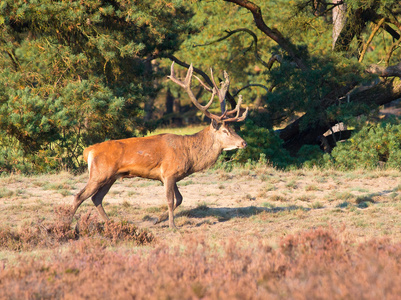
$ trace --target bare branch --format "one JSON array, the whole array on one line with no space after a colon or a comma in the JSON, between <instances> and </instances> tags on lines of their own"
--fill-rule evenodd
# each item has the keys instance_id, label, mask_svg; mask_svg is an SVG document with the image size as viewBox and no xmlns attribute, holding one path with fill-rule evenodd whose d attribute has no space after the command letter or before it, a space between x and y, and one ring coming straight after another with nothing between
<instances>
[{"instance_id":1,"label":"bare branch","mask_svg":"<svg viewBox=\"0 0 401 300\"><path fill-rule=\"evenodd\" d=\"M267 64L267 68L270 70L274 63L276 61L280 63L282 62L282 56L278 54L274 54L269 60L269 62Z\"/></svg>"},{"instance_id":2,"label":"bare branch","mask_svg":"<svg viewBox=\"0 0 401 300\"><path fill-rule=\"evenodd\" d=\"M363 49L360 56L358 61L361 63L367 50L371 42L381 26L382 26L385 20L385 18L382 18L375 27L372 31L372 32L363 48Z\"/></svg>"},{"instance_id":3,"label":"bare branch","mask_svg":"<svg viewBox=\"0 0 401 300\"><path fill-rule=\"evenodd\" d=\"M15 55L13 50L11 51L6 50L7 53L11 60L15 71L18 71L21 67L18 61L18 60Z\"/></svg>"},{"instance_id":4,"label":"bare branch","mask_svg":"<svg viewBox=\"0 0 401 300\"><path fill-rule=\"evenodd\" d=\"M366 71L369 73L376 74L382 77L401 77L401 62L400 62L396 65L390 66L386 68L378 65L371 65Z\"/></svg>"},{"instance_id":5,"label":"bare branch","mask_svg":"<svg viewBox=\"0 0 401 300\"><path fill-rule=\"evenodd\" d=\"M266 90L267 94L268 93L272 91L272 88L268 88L265 86L261 84L249 84L241 88L233 94L233 97L237 96L241 91L250 87L260 87Z\"/></svg>"},{"instance_id":6,"label":"bare branch","mask_svg":"<svg viewBox=\"0 0 401 300\"><path fill-rule=\"evenodd\" d=\"M217 40L206 43L205 44L193 45L193 47L198 47L211 45L219 42L224 40L228 38L234 34L241 32L245 32L251 35L254 41L254 54L256 59L266 67L268 67L268 63L264 61L263 61L258 52L258 39L255 33L252 31L246 28L240 28L232 31L226 30L227 35L218 39Z\"/></svg>"},{"instance_id":7,"label":"bare branch","mask_svg":"<svg viewBox=\"0 0 401 300\"><path fill-rule=\"evenodd\" d=\"M263 19L262 13L260 7L250 1L244 0L224 0L224 1L233 3L245 8L249 10L253 15L255 23L259 30L260 30L266 35L272 39L290 55L300 69L307 70L307 68L304 62L297 54L296 47L289 41L276 29L272 29L266 25Z\"/></svg>"},{"instance_id":8,"label":"bare branch","mask_svg":"<svg viewBox=\"0 0 401 300\"><path fill-rule=\"evenodd\" d=\"M393 42L388 52L387 51L386 60L385 58L386 65L388 65L392 55L395 50L400 47L401 42L401 38L399 39L395 42Z\"/></svg>"}]
</instances>

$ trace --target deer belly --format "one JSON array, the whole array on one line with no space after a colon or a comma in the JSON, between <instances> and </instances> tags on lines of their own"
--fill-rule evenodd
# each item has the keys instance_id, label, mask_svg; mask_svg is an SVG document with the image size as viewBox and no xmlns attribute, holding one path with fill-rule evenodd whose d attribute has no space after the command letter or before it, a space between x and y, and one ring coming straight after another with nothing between
<instances>
[{"instance_id":1,"label":"deer belly","mask_svg":"<svg viewBox=\"0 0 401 300\"><path fill-rule=\"evenodd\" d=\"M145 159L136 159L119 170L119 174L125 178L140 177L149 179L160 180L161 176L160 173L160 164L156 161Z\"/></svg>"}]
</instances>

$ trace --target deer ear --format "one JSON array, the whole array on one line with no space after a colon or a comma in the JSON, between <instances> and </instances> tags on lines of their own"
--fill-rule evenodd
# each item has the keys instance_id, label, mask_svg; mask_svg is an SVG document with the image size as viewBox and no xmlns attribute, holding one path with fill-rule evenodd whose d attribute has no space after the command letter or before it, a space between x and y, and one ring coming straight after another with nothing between
<instances>
[{"instance_id":1,"label":"deer ear","mask_svg":"<svg viewBox=\"0 0 401 300\"><path fill-rule=\"evenodd\" d=\"M215 130L219 130L222 124L213 119L212 119L211 123L211 127Z\"/></svg>"}]
</instances>

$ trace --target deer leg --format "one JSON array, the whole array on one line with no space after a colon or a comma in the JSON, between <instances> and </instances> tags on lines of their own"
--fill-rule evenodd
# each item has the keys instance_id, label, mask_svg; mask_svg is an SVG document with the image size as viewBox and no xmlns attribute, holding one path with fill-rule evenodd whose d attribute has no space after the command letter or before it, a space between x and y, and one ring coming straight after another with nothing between
<instances>
[{"instance_id":1,"label":"deer leg","mask_svg":"<svg viewBox=\"0 0 401 300\"><path fill-rule=\"evenodd\" d=\"M90 181L89 179L89 181L85 187L75 196L72 209L71 216L71 221L76 212L79 207L83 202L84 201L93 195L98 192L101 187L101 186L98 182Z\"/></svg>"},{"instance_id":2,"label":"deer leg","mask_svg":"<svg viewBox=\"0 0 401 300\"><path fill-rule=\"evenodd\" d=\"M180 192L176 183L174 185L175 202L174 210L180 205L181 205L183 198Z\"/></svg>"},{"instance_id":3,"label":"deer leg","mask_svg":"<svg viewBox=\"0 0 401 300\"><path fill-rule=\"evenodd\" d=\"M103 220L103 221L107 222L109 219L102 205L102 202L104 197L108 192L113 184L114 184L115 180L111 181L113 182L108 183L103 186L92 196L92 200L98 211L98 212Z\"/></svg>"},{"instance_id":4,"label":"deer leg","mask_svg":"<svg viewBox=\"0 0 401 300\"><path fill-rule=\"evenodd\" d=\"M174 190L175 204L173 210L175 210L182 202L183 197L182 196L178 189L178 187L176 183L174 185ZM155 225L165 220L169 217L169 210L168 210L164 212L154 221L154 225Z\"/></svg>"},{"instance_id":5,"label":"deer leg","mask_svg":"<svg viewBox=\"0 0 401 300\"><path fill-rule=\"evenodd\" d=\"M167 201L168 207L169 223L169 227L173 229L177 229L174 222L174 212L173 214L174 208L174 192L175 188L174 188L176 184L175 180L171 179L167 179L165 182L166 199Z\"/></svg>"}]
</instances>

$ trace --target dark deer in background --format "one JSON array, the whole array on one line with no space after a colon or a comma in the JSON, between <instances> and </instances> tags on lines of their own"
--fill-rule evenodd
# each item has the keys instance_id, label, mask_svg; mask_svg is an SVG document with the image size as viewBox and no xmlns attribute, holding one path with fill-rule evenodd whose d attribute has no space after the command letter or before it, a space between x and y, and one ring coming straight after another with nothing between
<instances>
[{"instance_id":1,"label":"dark deer in background","mask_svg":"<svg viewBox=\"0 0 401 300\"><path fill-rule=\"evenodd\" d=\"M89 180L85 187L75 196L72 211L72 217L85 199L91 198L104 222L109 220L102 205L102 200L116 180L120 178L126 178L139 177L158 180L164 184L168 206L169 228L175 228L173 211L182 203L182 196L179 191L176 183L191 174L208 168L214 164L223 150L229 150L246 147L246 143L227 123L243 121L247 116L248 108L241 115L240 108L242 100L241 95L234 111L226 111L224 98L229 85L228 75L224 73L225 79L220 90L213 80L214 87L210 90L200 79L195 76L205 89L211 92L212 96L207 105L203 106L197 101L190 87L193 69L191 65L183 82L174 77L174 62L171 67L171 74L170 79L185 89L194 105L212 120L211 125L194 135L184 136L172 134L163 134L146 137L140 137L107 141L90 146L83 151L84 159L88 162ZM210 113L208 109L217 94L224 109L221 116ZM167 216L167 212L158 218L155 224L164 220Z\"/></svg>"}]
</instances>

